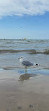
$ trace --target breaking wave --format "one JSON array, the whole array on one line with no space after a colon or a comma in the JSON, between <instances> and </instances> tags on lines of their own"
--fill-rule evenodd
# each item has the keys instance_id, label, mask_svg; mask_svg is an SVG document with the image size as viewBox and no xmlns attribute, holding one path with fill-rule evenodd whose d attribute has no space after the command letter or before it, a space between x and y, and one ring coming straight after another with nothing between
<instances>
[{"instance_id":1,"label":"breaking wave","mask_svg":"<svg viewBox=\"0 0 49 111\"><path fill-rule=\"evenodd\" d=\"M45 49L44 51L38 51L34 49L21 50L14 50L10 49L12 50L5 49L4 50L0 50L0 54L5 53L17 53L24 52L30 54L49 54L49 49Z\"/></svg>"}]
</instances>

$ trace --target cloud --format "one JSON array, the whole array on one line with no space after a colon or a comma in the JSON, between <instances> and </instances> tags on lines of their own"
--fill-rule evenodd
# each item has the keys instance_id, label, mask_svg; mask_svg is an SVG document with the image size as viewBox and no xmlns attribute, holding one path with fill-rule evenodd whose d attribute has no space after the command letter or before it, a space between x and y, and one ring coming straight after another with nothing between
<instances>
[{"instance_id":1,"label":"cloud","mask_svg":"<svg viewBox=\"0 0 49 111\"><path fill-rule=\"evenodd\" d=\"M45 13L47 10L49 13L49 0L0 0L0 17L7 16L17 15L21 16L25 14L28 15L41 15Z\"/></svg>"}]
</instances>

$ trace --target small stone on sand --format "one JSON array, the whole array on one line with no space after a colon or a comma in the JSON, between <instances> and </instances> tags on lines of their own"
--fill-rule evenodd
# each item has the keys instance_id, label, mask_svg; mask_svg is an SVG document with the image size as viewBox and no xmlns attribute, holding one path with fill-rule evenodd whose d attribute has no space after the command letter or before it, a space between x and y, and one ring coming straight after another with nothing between
<instances>
[{"instance_id":1,"label":"small stone on sand","mask_svg":"<svg viewBox=\"0 0 49 111\"><path fill-rule=\"evenodd\" d=\"M31 108L33 108L33 105L31 104L28 106Z\"/></svg>"},{"instance_id":2,"label":"small stone on sand","mask_svg":"<svg viewBox=\"0 0 49 111\"><path fill-rule=\"evenodd\" d=\"M21 110L23 108L20 106L18 106L18 109Z\"/></svg>"}]
</instances>

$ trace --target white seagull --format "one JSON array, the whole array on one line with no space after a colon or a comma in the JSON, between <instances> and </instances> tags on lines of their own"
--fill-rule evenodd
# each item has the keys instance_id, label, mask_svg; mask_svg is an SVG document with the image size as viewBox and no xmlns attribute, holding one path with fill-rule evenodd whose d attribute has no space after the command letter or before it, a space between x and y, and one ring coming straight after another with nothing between
<instances>
[{"instance_id":1,"label":"white seagull","mask_svg":"<svg viewBox=\"0 0 49 111\"><path fill-rule=\"evenodd\" d=\"M24 67L25 65L25 69L29 68L27 67L35 66L39 66L39 64L35 63L34 64L29 61L25 60L23 60L23 57L19 57L21 58L18 58L20 62Z\"/></svg>"}]
</instances>

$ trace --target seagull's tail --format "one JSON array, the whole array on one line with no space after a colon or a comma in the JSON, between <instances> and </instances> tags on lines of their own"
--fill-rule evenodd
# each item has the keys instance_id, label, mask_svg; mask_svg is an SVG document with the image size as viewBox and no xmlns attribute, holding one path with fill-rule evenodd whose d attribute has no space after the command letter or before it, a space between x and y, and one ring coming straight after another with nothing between
<instances>
[{"instance_id":1,"label":"seagull's tail","mask_svg":"<svg viewBox=\"0 0 49 111\"><path fill-rule=\"evenodd\" d=\"M36 63L34 63L34 66L40 66L40 64Z\"/></svg>"}]
</instances>

